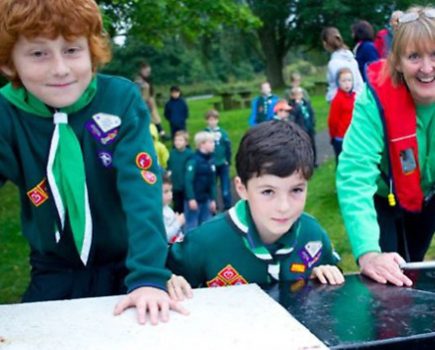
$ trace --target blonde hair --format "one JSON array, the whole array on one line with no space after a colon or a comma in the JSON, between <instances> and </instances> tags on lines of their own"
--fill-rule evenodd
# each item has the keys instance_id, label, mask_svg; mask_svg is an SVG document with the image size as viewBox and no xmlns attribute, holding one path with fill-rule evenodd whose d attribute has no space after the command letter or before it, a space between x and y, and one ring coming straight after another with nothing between
<instances>
[{"instance_id":1,"label":"blonde hair","mask_svg":"<svg viewBox=\"0 0 435 350\"><path fill-rule=\"evenodd\" d=\"M429 10L433 11L435 8L429 7L414 6L408 9L404 14L405 15L413 12L418 14L418 19L404 23L399 23L393 39L392 48L387 60L386 70L383 74L390 74L394 84L398 85L402 83L402 74L396 68L399 63L405 51L409 48L422 52L428 51L428 46L435 44L435 19L427 17L424 13L424 11Z\"/></svg>"},{"instance_id":2,"label":"blonde hair","mask_svg":"<svg viewBox=\"0 0 435 350\"><path fill-rule=\"evenodd\" d=\"M67 40L72 40L84 35L88 40L93 71L111 60L111 52L108 37L104 31L102 17L98 6L94 0L0 0L0 66L5 66L12 70L12 75L5 76L13 82L15 86L21 86L21 81L15 70L12 60L12 50L21 35L31 39L39 36L54 39L60 35Z\"/></svg>"},{"instance_id":3,"label":"blonde hair","mask_svg":"<svg viewBox=\"0 0 435 350\"><path fill-rule=\"evenodd\" d=\"M176 131L174 135L174 140L177 137L182 137L186 140L185 141L187 145L189 140L189 135L187 131L185 130L179 130L177 131Z\"/></svg>"},{"instance_id":4,"label":"blonde hair","mask_svg":"<svg viewBox=\"0 0 435 350\"><path fill-rule=\"evenodd\" d=\"M208 141L213 141L214 143L214 138L213 134L207 131L201 131L197 133L196 133L194 137L194 140L196 148L198 148L204 143Z\"/></svg>"},{"instance_id":5,"label":"blonde hair","mask_svg":"<svg viewBox=\"0 0 435 350\"><path fill-rule=\"evenodd\" d=\"M207 111L205 115L205 119L214 118L218 119L219 117L219 113L218 111L214 109L211 109Z\"/></svg>"}]
</instances>

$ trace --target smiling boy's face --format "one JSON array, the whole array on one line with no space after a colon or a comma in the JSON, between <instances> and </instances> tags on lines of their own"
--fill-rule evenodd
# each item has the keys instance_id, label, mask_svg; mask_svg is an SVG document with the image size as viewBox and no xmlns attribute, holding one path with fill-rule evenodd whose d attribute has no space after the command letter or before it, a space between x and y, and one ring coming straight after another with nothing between
<instances>
[{"instance_id":1,"label":"smiling boy's face","mask_svg":"<svg viewBox=\"0 0 435 350\"><path fill-rule=\"evenodd\" d=\"M283 178L273 175L267 174L249 179L246 186L236 177L236 190L241 198L247 200L251 213L252 218L256 226L258 232L263 242L267 244L275 242L282 236L287 233L294 223L301 215L304 209L307 193L307 180L302 176L300 172L296 172L291 175Z\"/></svg>"},{"instance_id":2,"label":"smiling boy's face","mask_svg":"<svg viewBox=\"0 0 435 350\"><path fill-rule=\"evenodd\" d=\"M55 39L50 39L43 37L38 37L30 39L20 36L12 51L12 60L16 71L24 87L41 101L50 106L56 108L60 108L68 106L76 102L80 97L88 86L92 78L92 68L91 57L87 38L83 36L77 38L73 41L66 41L61 35ZM1 67L2 71L8 75L12 75L12 70L7 67Z\"/></svg>"}]
</instances>

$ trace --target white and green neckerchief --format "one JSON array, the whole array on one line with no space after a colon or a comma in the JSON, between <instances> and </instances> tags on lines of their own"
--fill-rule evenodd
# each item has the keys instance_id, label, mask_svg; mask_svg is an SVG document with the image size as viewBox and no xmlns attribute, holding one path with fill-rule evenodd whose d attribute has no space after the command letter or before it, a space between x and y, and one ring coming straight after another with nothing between
<instances>
[{"instance_id":1,"label":"white and green neckerchief","mask_svg":"<svg viewBox=\"0 0 435 350\"><path fill-rule=\"evenodd\" d=\"M249 211L248 204L245 200L241 200L228 211L230 218L243 234L243 240L246 248L252 252L258 259L262 260L268 264L268 273L273 279L278 281L280 278L280 271L282 258L292 253L296 244L300 229L299 221L297 221L291 229L292 233L291 235L287 234L278 240L283 246L277 250L273 256L263 243L254 225Z\"/></svg>"},{"instance_id":2,"label":"white and green neckerchief","mask_svg":"<svg viewBox=\"0 0 435 350\"><path fill-rule=\"evenodd\" d=\"M83 155L80 144L75 133L68 123L68 113L73 113L88 105L95 95L97 88L97 83L95 77L78 100L73 104L52 113L48 107L23 87L15 88L10 83L0 89L0 93L11 103L20 109L43 118L53 118L54 127L48 158L48 163L46 168L49 187L53 197L60 223L55 235L56 243L60 240L65 228L65 219L67 213L69 220L76 248L84 265L87 264L92 241L92 226Z\"/></svg>"}]
</instances>

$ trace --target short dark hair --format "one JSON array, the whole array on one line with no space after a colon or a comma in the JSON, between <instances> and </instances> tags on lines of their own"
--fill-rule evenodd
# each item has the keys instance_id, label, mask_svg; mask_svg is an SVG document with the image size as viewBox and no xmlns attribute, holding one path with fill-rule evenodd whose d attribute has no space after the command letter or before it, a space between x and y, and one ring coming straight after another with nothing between
<instances>
[{"instance_id":1,"label":"short dark hair","mask_svg":"<svg viewBox=\"0 0 435 350\"><path fill-rule=\"evenodd\" d=\"M172 184L172 182L171 177L169 172L163 172L162 177L162 183L165 184Z\"/></svg>"},{"instance_id":2,"label":"short dark hair","mask_svg":"<svg viewBox=\"0 0 435 350\"><path fill-rule=\"evenodd\" d=\"M312 176L314 164L314 157L310 139L306 132L293 122L276 120L261 123L248 130L243 137L240 143L236 158L236 167L237 173L245 187L250 178L268 174L280 177L286 177L291 175L296 172L301 172L302 176L307 180Z\"/></svg>"},{"instance_id":3,"label":"short dark hair","mask_svg":"<svg viewBox=\"0 0 435 350\"><path fill-rule=\"evenodd\" d=\"M170 87L170 91L171 93L174 92L181 92L181 90L179 86L174 86L176 85Z\"/></svg>"},{"instance_id":4,"label":"short dark hair","mask_svg":"<svg viewBox=\"0 0 435 350\"><path fill-rule=\"evenodd\" d=\"M374 39L375 33L374 35L374 30L371 24L368 22L364 20L357 20L352 26L352 30L355 42L358 42L362 40L368 40L372 41Z\"/></svg>"}]
</instances>

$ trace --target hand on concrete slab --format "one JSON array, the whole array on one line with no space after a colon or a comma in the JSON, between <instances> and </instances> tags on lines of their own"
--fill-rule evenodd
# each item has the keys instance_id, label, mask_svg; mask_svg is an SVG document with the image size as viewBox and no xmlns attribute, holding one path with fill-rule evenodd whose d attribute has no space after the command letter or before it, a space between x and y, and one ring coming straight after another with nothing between
<instances>
[{"instance_id":1,"label":"hand on concrete slab","mask_svg":"<svg viewBox=\"0 0 435 350\"><path fill-rule=\"evenodd\" d=\"M120 315L125 310L131 307L136 307L138 320L139 324L145 324L147 314L152 325L156 325L159 321L166 322L169 320L169 310L174 310L184 315L188 315L188 311L182 307L180 303L174 300L170 299L169 295L164 291L160 289L152 287L140 287L127 294L116 306L114 310L114 315Z\"/></svg>"},{"instance_id":2,"label":"hand on concrete slab","mask_svg":"<svg viewBox=\"0 0 435 350\"><path fill-rule=\"evenodd\" d=\"M192 298L193 296L192 289L190 285L184 277L173 274L169 280L168 279L167 286L170 298L176 301L182 301L186 299L187 298Z\"/></svg>"}]
</instances>

